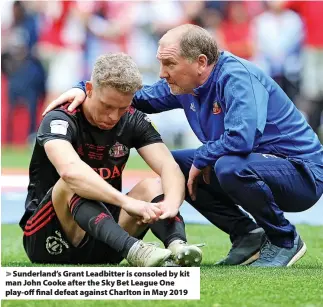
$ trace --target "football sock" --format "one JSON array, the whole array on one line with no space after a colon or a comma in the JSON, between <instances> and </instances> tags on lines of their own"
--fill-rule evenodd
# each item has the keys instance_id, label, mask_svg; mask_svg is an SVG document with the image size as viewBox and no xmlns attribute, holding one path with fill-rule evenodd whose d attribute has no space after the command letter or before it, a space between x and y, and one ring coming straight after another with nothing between
<instances>
[{"instance_id":1,"label":"football sock","mask_svg":"<svg viewBox=\"0 0 323 307\"><path fill-rule=\"evenodd\" d=\"M95 238L107 244L112 248L121 253L123 257L127 256L130 249L138 240L130 235L122 228L117 223L108 209L100 202L79 197L79 196L75 194L70 201L70 210L74 219L82 229Z\"/></svg>"},{"instance_id":2,"label":"football sock","mask_svg":"<svg viewBox=\"0 0 323 307\"><path fill-rule=\"evenodd\" d=\"M154 235L163 242L164 246L167 248L172 241L176 240L180 240L187 241L185 231L185 224L179 212L174 218L165 219L163 220L159 220L151 225L150 224L150 228ZM154 203L158 203L164 199L164 193L154 198L151 202Z\"/></svg>"}]
</instances>

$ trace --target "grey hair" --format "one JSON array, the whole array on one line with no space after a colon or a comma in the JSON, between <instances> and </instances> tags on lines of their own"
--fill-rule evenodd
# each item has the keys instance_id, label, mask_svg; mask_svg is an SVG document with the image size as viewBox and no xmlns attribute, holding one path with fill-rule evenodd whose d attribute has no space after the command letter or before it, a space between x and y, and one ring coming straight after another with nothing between
<instances>
[{"instance_id":1,"label":"grey hair","mask_svg":"<svg viewBox=\"0 0 323 307\"><path fill-rule=\"evenodd\" d=\"M179 46L180 44L180 52L181 56L191 61L195 61L200 54L205 54L208 60L206 64L210 65L217 62L219 56L219 52L218 47L215 41L209 32L201 27L194 25L190 24L186 24L181 26L184 30L184 31L180 37Z\"/></svg>"},{"instance_id":2,"label":"grey hair","mask_svg":"<svg viewBox=\"0 0 323 307\"><path fill-rule=\"evenodd\" d=\"M123 93L134 93L138 90L142 88L142 77L138 68L136 64L130 56L124 53L112 53L99 56L95 62L91 77L91 80L94 86L98 88L109 86Z\"/></svg>"}]
</instances>

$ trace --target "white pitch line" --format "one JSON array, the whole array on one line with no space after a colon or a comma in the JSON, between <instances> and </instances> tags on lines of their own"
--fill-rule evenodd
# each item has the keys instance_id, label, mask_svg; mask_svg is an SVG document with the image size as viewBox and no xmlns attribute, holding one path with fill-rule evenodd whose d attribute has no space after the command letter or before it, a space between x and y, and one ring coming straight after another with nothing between
<instances>
[{"instance_id":1,"label":"white pitch line","mask_svg":"<svg viewBox=\"0 0 323 307\"><path fill-rule=\"evenodd\" d=\"M4 188L17 188L17 187L21 188L25 188L27 187L29 182L29 178L28 175L2 175L1 178L1 187Z\"/></svg>"}]
</instances>

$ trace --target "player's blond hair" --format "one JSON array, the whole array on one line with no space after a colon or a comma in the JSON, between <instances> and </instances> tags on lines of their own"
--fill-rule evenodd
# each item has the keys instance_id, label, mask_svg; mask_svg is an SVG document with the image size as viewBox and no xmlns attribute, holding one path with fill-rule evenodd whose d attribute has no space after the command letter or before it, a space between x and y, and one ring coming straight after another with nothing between
<instances>
[{"instance_id":1,"label":"player's blond hair","mask_svg":"<svg viewBox=\"0 0 323 307\"><path fill-rule=\"evenodd\" d=\"M109 54L101 55L96 61L92 73L91 80L94 86L98 88L109 86L123 93L134 93L142 87L142 78L139 70L137 66L133 60L130 56L124 53L111 53Z\"/></svg>"}]
</instances>

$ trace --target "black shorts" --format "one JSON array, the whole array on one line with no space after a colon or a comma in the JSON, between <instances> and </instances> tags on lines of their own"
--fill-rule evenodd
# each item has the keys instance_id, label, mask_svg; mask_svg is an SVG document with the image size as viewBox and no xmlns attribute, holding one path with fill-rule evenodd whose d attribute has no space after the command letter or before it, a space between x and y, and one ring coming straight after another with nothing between
<instances>
[{"instance_id":1,"label":"black shorts","mask_svg":"<svg viewBox=\"0 0 323 307\"><path fill-rule=\"evenodd\" d=\"M93 237L87 234L79 247L74 247L66 237L56 215L52 201L52 189L50 189L41 202L33 214L28 220L24 228L23 244L26 252L31 262L38 263L76 264L119 264L124 258L117 252L106 244L93 238ZM105 205L112 215L115 220L118 221L120 212L120 208L112 205Z\"/></svg>"}]
</instances>

